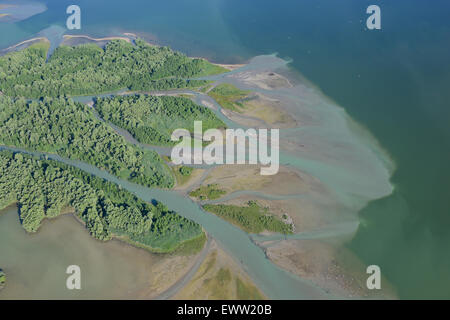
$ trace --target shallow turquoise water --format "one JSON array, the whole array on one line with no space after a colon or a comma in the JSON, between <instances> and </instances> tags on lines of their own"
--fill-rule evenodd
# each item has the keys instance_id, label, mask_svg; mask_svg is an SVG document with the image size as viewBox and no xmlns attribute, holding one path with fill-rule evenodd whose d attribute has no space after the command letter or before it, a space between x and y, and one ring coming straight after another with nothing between
<instances>
[{"instance_id":1,"label":"shallow turquoise water","mask_svg":"<svg viewBox=\"0 0 450 320\"><path fill-rule=\"evenodd\" d=\"M329 0L289 1L180 1L131 1L79 1L83 17L83 28L79 33L98 35L114 34L122 30L147 32L149 37L193 55L202 55L217 61L239 62L258 54L279 52L280 56L293 58L292 66L346 109L351 115L372 132L395 161L397 168L392 180L397 190L390 196L373 202L360 213L363 222L355 239L349 244L367 263L380 265L385 276L397 286L401 298L450 297L450 232L450 187L450 125L450 92L446 87L450 81L450 31L449 20L450 6L447 1L437 0L432 5L422 0L377 1L382 9L382 32L364 30L365 9L372 1L359 0L333 1ZM17 24L0 24L1 31L0 46L4 47L29 37L55 23L65 25L65 9L70 1L46 1L49 10Z\"/></svg>"}]
</instances>

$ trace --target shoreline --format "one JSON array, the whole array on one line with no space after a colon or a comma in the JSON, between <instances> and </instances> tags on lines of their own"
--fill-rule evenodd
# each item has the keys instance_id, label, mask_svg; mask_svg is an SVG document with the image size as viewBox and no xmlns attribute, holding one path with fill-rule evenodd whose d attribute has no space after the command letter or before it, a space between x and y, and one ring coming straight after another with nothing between
<instances>
[{"instance_id":1,"label":"shoreline","mask_svg":"<svg viewBox=\"0 0 450 320\"><path fill-rule=\"evenodd\" d=\"M49 39L45 37L36 37L32 38L25 40L13 45L6 48L0 49L0 52L6 52L14 49L20 46L31 42L38 41L46 42L50 43Z\"/></svg>"},{"instance_id":2,"label":"shoreline","mask_svg":"<svg viewBox=\"0 0 450 320\"><path fill-rule=\"evenodd\" d=\"M116 40L123 40L129 43L133 43L131 41L140 37L136 34L131 32L121 32L126 37L118 36L111 36L99 38L95 38L90 36L86 34L80 35L63 35L63 38L69 40L75 38L82 38L97 42ZM246 66L248 64L228 64L216 63L209 61L206 57L189 56L189 58L196 59L202 59L210 63L224 68L230 70L228 71L233 71L242 67ZM146 43L151 46L161 46L156 43L152 43L141 38ZM130 39L130 37L133 38L135 39Z\"/></svg>"},{"instance_id":3,"label":"shoreline","mask_svg":"<svg viewBox=\"0 0 450 320\"><path fill-rule=\"evenodd\" d=\"M84 38L89 40L98 42L103 41L119 40L123 40L129 43L131 43L132 42L130 38L118 36L113 36L101 38L94 38L88 35L63 35L64 40L69 40L75 38Z\"/></svg>"},{"instance_id":4,"label":"shoreline","mask_svg":"<svg viewBox=\"0 0 450 320\"><path fill-rule=\"evenodd\" d=\"M113 40L123 40L131 44L135 39L139 38L135 33L129 32L123 32L122 34L126 36L110 36L99 38L91 37L90 35L84 34L77 35L65 34L61 37L63 38L61 43L62 45L64 41L68 41L72 39L84 39L96 42L107 42ZM32 42L37 41L41 41L51 43L51 42L48 38L43 36L39 36L28 39L22 41L5 48L0 48L0 53L7 53L12 50L13 50L22 45ZM233 71L248 65L247 63L241 64L226 64L211 62L207 58L201 57L188 57L194 59L202 59L214 65L222 67L229 71ZM159 45L154 43L151 43L141 38L144 41L151 46Z\"/></svg>"}]
</instances>

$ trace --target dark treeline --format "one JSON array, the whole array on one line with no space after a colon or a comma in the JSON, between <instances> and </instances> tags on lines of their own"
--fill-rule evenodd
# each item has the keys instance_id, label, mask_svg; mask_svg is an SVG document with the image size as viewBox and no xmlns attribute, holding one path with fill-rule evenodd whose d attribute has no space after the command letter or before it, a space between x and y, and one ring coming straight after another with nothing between
<instances>
[{"instance_id":1,"label":"dark treeline","mask_svg":"<svg viewBox=\"0 0 450 320\"><path fill-rule=\"evenodd\" d=\"M152 46L143 41L138 39L134 45L122 40L112 40L103 49L94 44L85 44L72 47L66 46L60 46L54 52L47 63L46 58L49 45L44 43L38 43L18 52L9 53L0 58L0 89L4 94L17 97L37 98L46 96L79 95L92 95L127 88L135 90L164 90L177 88L196 87L205 85L208 81L198 80L189 80L189 78L224 72L227 70L211 64L206 60L189 58L178 52L173 51L167 47Z\"/></svg>"},{"instance_id":2,"label":"dark treeline","mask_svg":"<svg viewBox=\"0 0 450 320\"><path fill-rule=\"evenodd\" d=\"M202 125L203 131L212 128L224 128L226 125L209 109L196 104L188 98L169 96L131 95L133 96L120 96L109 98L99 98L96 102L95 107L98 111L101 117L130 132L139 142L156 145L172 145L176 143L171 141L171 135L173 131L179 128L186 129L193 133L194 125L194 121L202 121Z\"/></svg>"},{"instance_id":3,"label":"dark treeline","mask_svg":"<svg viewBox=\"0 0 450 320\"><path fill-rule=\"evenodd\" d=\"M17 202L22 226L29 232L34 232L38 230L43 219L55 217L64 209L73 208L78 216L84 221L92 236L101 240L108 240L115 235L120 236L129 241L146 246L156 251L168 252L173 250L184 241L193 239L201 235L202 230L199 225L169 210L161 202L154 205L142 201L132 194L116 185L94 176L87 174L76 168L51 160L39 160L27 155L5 151L0 151L0 209Z\"/></svg>"}]
</instances>

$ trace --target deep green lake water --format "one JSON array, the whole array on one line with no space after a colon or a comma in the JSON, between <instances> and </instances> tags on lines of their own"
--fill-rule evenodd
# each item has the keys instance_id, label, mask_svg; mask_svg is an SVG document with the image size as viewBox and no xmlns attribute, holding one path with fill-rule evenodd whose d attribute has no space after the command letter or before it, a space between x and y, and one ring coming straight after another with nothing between
<instances>
[{"instance_id":1,"label":"deep green lake water","mask_svg":"<svg viewBox=\"0 0 450 320\"><path fill-rule=\"evenodd\" d=\"M197 0L147 1L90 1L82 0L77 2L82 10L82 29L78 32L101 36L115 34L121 31L142 32L149 38L171 46L193 56L204 56L219 62L242 62L256 55L278 52L279 56L292 59L291 66L317 86L328 96L346 109L351 116L371 131L395 162L397 168L392 179L395 189L393 195L371 202L361 213L362 223L356 237L348 244L366 263L380 265L383 274L397 286L401 298L450 298L450 167L450 92L447 88L450 82L450 2L441 0L430 2L419 0L378 1L352 0L334 1L330 0L278 1ZM65 25L65 9L71 2L63 0L44 0L49 10L23 21L12 24L0 23L0 48L28 38L53 24ZM376 3L382 8L382 31L365 31L366 7Z\"/></svg>"}]
</instances>

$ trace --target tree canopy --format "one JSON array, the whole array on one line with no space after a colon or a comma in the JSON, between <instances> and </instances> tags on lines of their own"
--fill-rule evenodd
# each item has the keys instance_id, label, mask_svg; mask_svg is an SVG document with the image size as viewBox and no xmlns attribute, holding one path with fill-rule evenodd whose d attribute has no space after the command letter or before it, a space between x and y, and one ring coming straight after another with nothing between
<instances>
[{"instance_id":1,"label":"tree canopy","mask_svg":"<svg viewBox=\"0 0 450 320\"><path fill-rule=\"evenodd\" d=\"M202 121L202 127L203 131L212 128L225 128L226 126L212 111L205 107L196 104L189 99L184 97L166 96L132 95L130 96L117 96L109 98L100 98L96 100L95 107L102 118L128 131L140 142L155 145L171 145L176 144L170 138L173 131L179 128L186 129L193 133L194 128L194 121Z\"/></svg>"},{"instance_id":2,"label":"tree canopy","mask_svg":"<svg viewBox=\"0 0 450 320\"><path fill-rule=\"evenodd\" d=\"M134 90L162 90L178 88L199 87L205 85L207 81L189 79L227 71L226 69L213 65L204 59L190 58L167 47L153 46L137 38L134 45L123 40L111 40L103 49L94 44L85 44L71 47L63 45L58 47L46 63L49 43L39 43L17 52L11 52L0 58L0 89L5 95L35 98L47 96L76 95L92 95L127 88Z\"/></svg>"}]
</instances>

